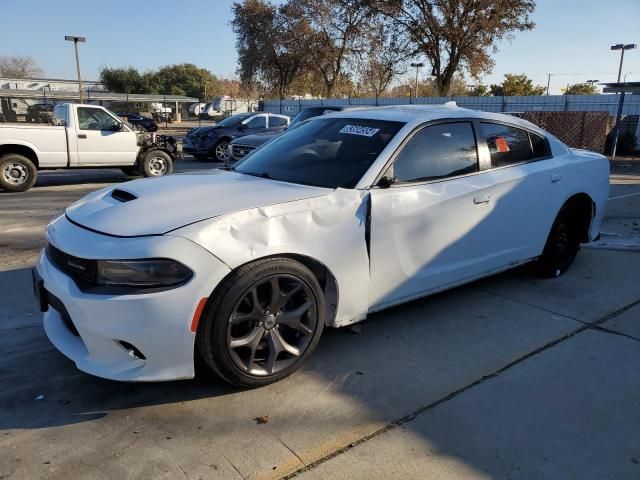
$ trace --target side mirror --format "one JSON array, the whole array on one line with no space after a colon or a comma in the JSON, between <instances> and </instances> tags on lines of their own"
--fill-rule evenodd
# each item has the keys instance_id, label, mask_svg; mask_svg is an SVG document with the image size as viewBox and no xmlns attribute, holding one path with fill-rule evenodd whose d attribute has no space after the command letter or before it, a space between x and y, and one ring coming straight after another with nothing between
<instances>
[{"instance_id":1,"label":"side mirror","mask_svg":"<svg viewBox=\"0 0 640 480\"><path fill-rule=\"evenodd\" d=\"M242 123L238 125L238 129L240 130L244 130L248 128L246 124Z\"/></svg>"},{"instance_id":2,"label":"side mirror","mask_svg":"<svg viewBox=\"0 0 640 480\"><path fill-rule=\"evenodd\" d=\"M389 188L393 185L397 184L397 178L392 176L385 175L378 181L377 186L384 189Z\"/></svg>"},{"instance_id":3,"label":"side mirror","mask_svg":"<svg viewBox=\"0 0 640 480\"><path fill-rule=\"evenodd\" d=\"M123 130L124 128L124 124L119 122L107 128L108 131L118 132Z\"/></svg>"}]
</instances>

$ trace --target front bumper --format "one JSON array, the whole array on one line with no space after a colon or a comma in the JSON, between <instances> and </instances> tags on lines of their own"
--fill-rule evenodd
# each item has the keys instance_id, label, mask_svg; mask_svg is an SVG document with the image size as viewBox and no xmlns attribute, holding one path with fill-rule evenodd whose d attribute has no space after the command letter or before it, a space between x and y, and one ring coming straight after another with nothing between
<instances>
[{"instance_id":1,"label":"front bumper","mask_svg":"<svg viewBox=\"0 0 640 480\"><path fill-rule=\"evenodd\" d=\"M200 300L209 296L215 287L229 271L228 267L207 251L190 241L180 237L168 236L129 238L115 238L88 231L71 223L61 216L46 230L49 243L70 254L82 258L143 258L160 257L176 259L194 271L194 276L188 283L175 289L146 294L112 295L82 292L72 279L51 263L43 250L35 267L45 290L58 301L49 304L43 320L45 331L54 346L73 361L80 370L108 379L131 381L159 381L192 378L194 374L193 360L195 332L191 331L192 320ZM131 353L131 344L144 358ZM63 313L64 308L68 313L67 319Z\"/></svg>"},{"instance_id":2,"label":"front bumper","mask_svg":"<svg viewBox=\"0 0 640 480\"><path fill-rule=\"evenodd\" d=\"M209 155L209 146L205 144L199 140L193 140L185 138L182 144L182 148L184 153L195 155Z\"/></svg>"}]
</instances>

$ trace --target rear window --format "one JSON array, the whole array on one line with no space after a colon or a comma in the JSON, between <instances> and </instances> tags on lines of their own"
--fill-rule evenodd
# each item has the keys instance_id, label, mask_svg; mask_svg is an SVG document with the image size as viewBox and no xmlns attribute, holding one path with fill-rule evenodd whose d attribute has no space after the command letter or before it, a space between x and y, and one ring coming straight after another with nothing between
<instances>
[{"instance_id":1,"label":"rear window","mask_svg":"<svg viewBox=\"0 0 640 480\"><path fill-rule=\"evenodd\" d=\"M404 124L400 122L395 122L365 119L331 118L324 117L312 120L287 131L246 157L233 169L241 173L294 183L332 188L354 188L358 182L388 143L397 133Z\"/></svg>"},{"instance_id":2,"label":"rear window","mask_svg":"<svg viewBox=\"0 0 640 480\"><path fill-rule=\"evenodd\" d=\"M548 141L541 136L534 133L529 132L529 134L533 150L533 155L535 159L550 157L551 153Z\"/></svg>"},{"instance_id":3,"label":"rear window","mask_svg":"<svg viewBox=\"0 0 640 480\"><path fill-rule=\"evenodd\" d=\"M492 167L501 167L524 162L533 159L533 151L528 132L521 129L505 125L481 122L481 133L485 137L490 153Z\"/></svg>"},{"instance_id":4,"label":"rear window","mask_svg":"<svg viewBox=\"0 0 640 480\"><path fill-rule=\"evenodd\" d=\"M270 128L275 127L280 127L285 126L288 124L287 119L283 117L271 116L269 118L269 126Z\"/></svg>"}]
</instances>

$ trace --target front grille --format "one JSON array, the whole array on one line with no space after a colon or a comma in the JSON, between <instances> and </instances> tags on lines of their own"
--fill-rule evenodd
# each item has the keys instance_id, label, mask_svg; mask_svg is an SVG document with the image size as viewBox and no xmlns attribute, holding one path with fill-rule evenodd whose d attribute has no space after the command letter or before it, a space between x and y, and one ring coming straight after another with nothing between
<instances>
[{"instance_id":1,"label":"front grille","mask_svg":"<svg viewBox=\"0 0 640 480\"><path fill-rule=\"evenodd\" d=\"M49 258L54 265L73 279L79 287L84 287L94 285L97 271L97 260L92 260L79 258L66 253L49 244L46 251Z\"/></svg>"},{"instance_id":2,"label":"front grille","mask_svg":"<svg viewBox=\"0 0 640 480\"><path fill-rule=\"evenodd\" d=\"M238 160L242 158L248 154L256 148L255 146L238 144L231 144L231 153L232 157Z\"/></svg>"}]
</instances>

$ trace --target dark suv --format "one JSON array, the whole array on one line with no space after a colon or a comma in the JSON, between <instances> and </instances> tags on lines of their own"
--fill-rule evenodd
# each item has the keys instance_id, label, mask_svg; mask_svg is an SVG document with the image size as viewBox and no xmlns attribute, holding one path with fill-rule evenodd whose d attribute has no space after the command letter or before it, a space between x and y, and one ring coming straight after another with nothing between
<instances>
[{"instance_id":1,"label":"dark suv","mask_svg":"<svg viewBox=\"0 0 640 480\"><path fill-rule=\"evenodd\" d=\"M226 166L230 166L263 144L279 135L282 132L270 132L258 134L248 135L230 142L227 159L225 161ZM292 119L289 128L290 128L310 118L337 111L356 109L367 107L365 106L318 106L304 108Z\"/></svg>"},{"instance_id":2,"label":"dark suv","mask_svg":"<svg viewBox=\"0 0 640 480\"><path fill-rule=\"evenodd\" d=\"M259 133L281 133L289 124L289 116L259 112L237 114L226 118L213 126L195 128L189 131L183 141L183 152L190 154L199 159L213 158L219 161L224 162L228 160L228 150L229 142L236 138Z\"/></svg>"}]
</instances>

